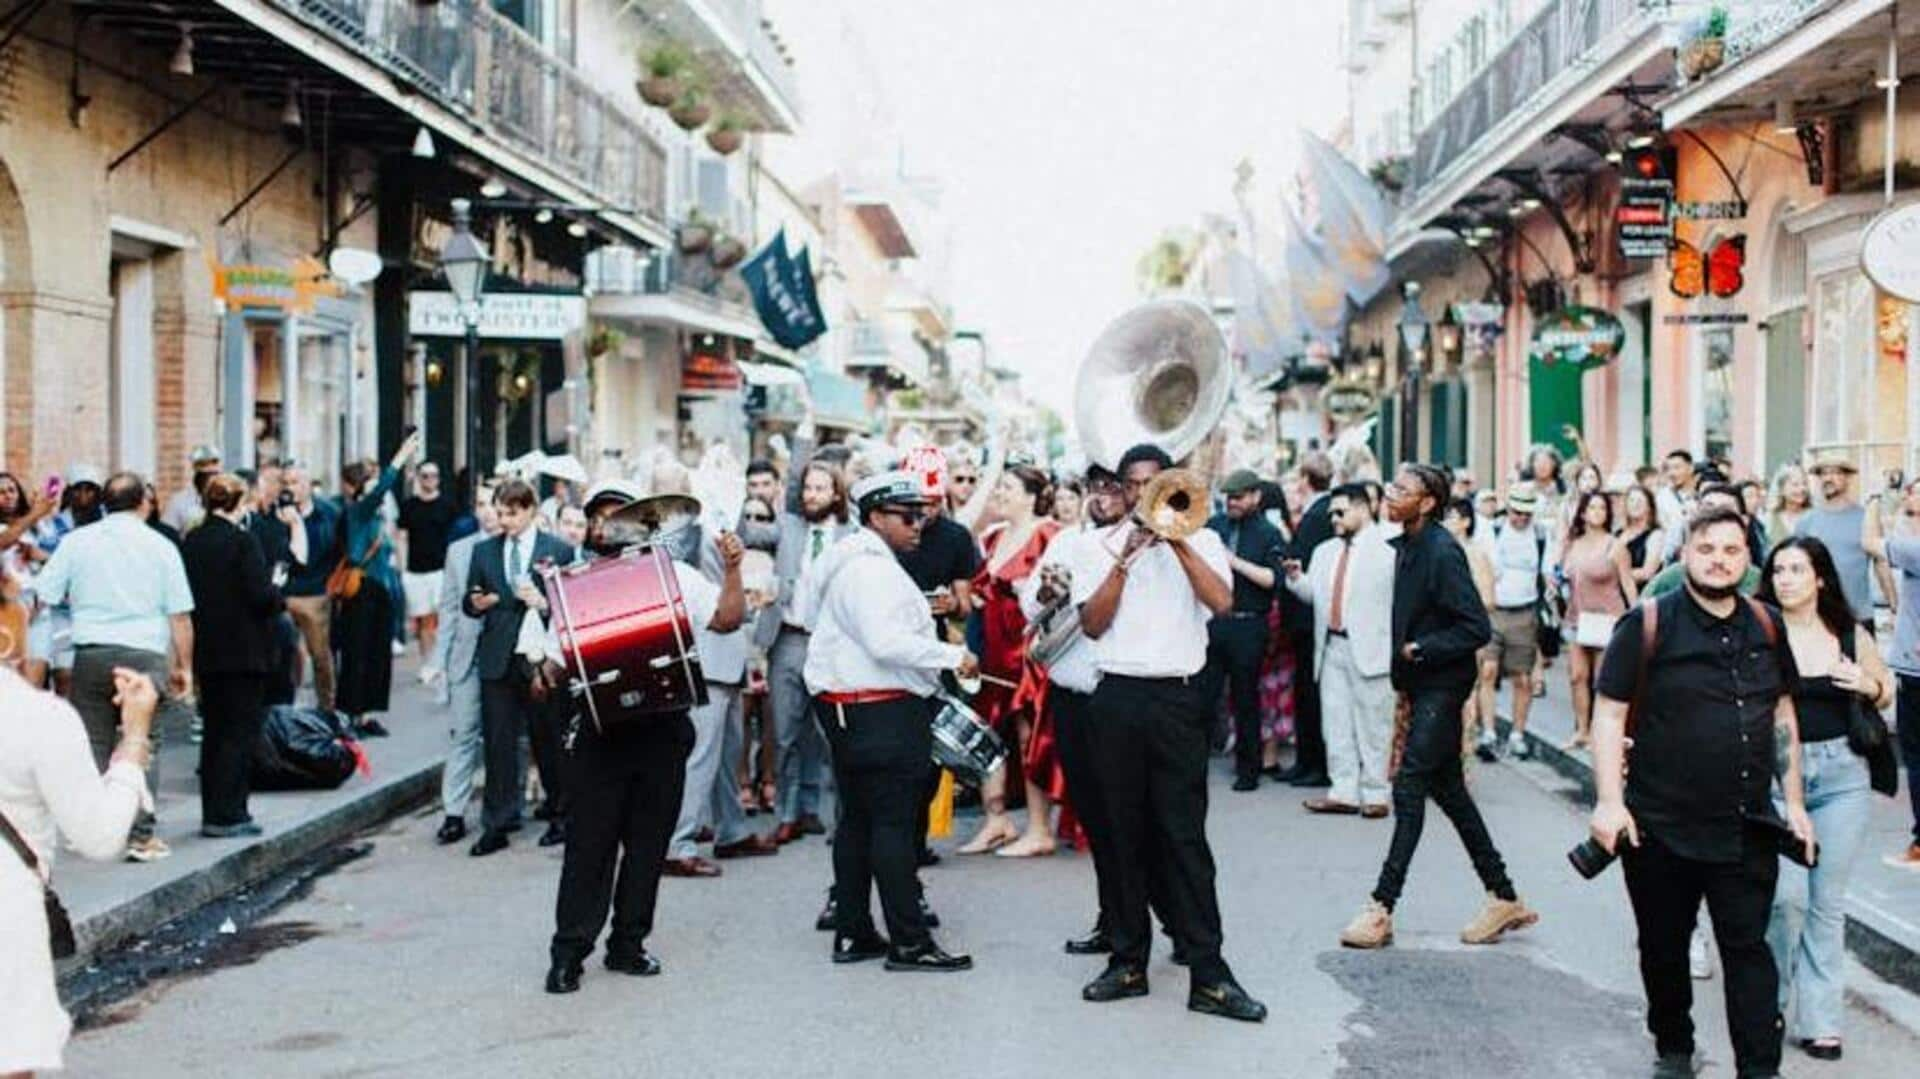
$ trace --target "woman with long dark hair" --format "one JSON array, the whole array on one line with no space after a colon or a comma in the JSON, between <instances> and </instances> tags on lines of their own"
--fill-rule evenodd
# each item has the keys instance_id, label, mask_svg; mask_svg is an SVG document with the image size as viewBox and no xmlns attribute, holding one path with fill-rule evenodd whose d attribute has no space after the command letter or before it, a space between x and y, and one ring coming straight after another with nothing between
<instances>
[{"instance_id":1,"label":"woman with long dark hair","mask_svg":"<svg viewBox=\"0 0 1920 1079\"><path fill-rule=\"evenodd\" d=\"M333 616L333 644L336 660L335 709L347 714L354 730L363 736L386 736L387 728L368 714L388 710L392 673L392 644L395 601L402 585L393 563L393 551L380 510L383 500L419 449L420 438L417 433L408 436L385 468L377 470L373 460L352 461L343 470L342 556L351 569L359 571L360 585L352 597L339 597Z\"/></svg>"},{"instance_id":2,"label":"woman with long dark hair","mask_svg":"<svg viewBox=\"0 0 1920 1079\"><path fill-rule=\"evenodd\" d=\"M1045 474L1027 465L1007 468L994 486L990 509L998 521L981 536L986 559L971 585L984 630L981 670L985 683L973 706L986 721L1022 750L1017 760L1025 779L1028 814L1026 833L1019 833L1006 809L1006 789L1015 761L988 779L981 794L987 820L959 853L996 852L1008 858L1052 854L1056 846L1051 818L1053 799L1061 790L1050 725L1044 722L1044 703L1033 704L1018 688L1026 684L1026 619L1019 606L1019 585L1033 572L1060 525L1051 518L1051 486Z\"/></svg>"},{"instance_id":3,"label":"woman with long dark hair","mask_svg":"<svg viewBox=\"0 0 1920 1079\"><path fill-rule=\"evenodd\" d=\"M1800 733L1801 771L1806 807L1820 842L1819 862L1810 870L1782 861L1768 936L1778 971L1789 1039L1816 1059L1839 1060L1842 1054L1845 893L1853 864L1865 834L1872 805L1868 762L1851 748L1848 736L1856 708L1883 710L1894 704L1895 683L1880 655L1870 626L1863 633L1853 615L1828 548L1818 538L1790 537L1774 548L1763 569L1758 599L1779 607L1799 674L1794 700Z\"/></svg>"},{"instance_id":4,"label":"woman with long dark hair","mask_svg":"<svg viewBox=\"0 0 1920 1079\"><path fill-rule=\"evenodd\" d=\"M1657 498L1645 485L1637 483L1627 488L1620 502L1622 523L1620 538L1627 550L1635 583L1644 586L1661 568L1665 537L1659 516Z\"/></svg>"},{"instance_id":5,"label":"woman with long dark hair","mask_svg":"<svg viewBox=\"0 0 1920 1079\"><path fill-rule=\"evenodd\" d=\"M1587 746L1593 699L1592 684L1615 622L1637 598L1638 591L1628 547L1613 535L1612 503L1604 492L1595 489L1577 497L1561 564L1572 588L1566 621L1573 629L1573 639L1567 650L1575 729L1567 749Z\"/></svg>"}]
</instances>

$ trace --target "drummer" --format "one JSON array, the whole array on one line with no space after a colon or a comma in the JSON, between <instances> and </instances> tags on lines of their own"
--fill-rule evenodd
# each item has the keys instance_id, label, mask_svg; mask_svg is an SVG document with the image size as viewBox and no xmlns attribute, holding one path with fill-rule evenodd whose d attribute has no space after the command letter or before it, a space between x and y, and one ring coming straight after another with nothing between
<instances>
[{"instance_id":1,"label":"drummer","mask_svg":"<svg viewBox=\"0 0 1920 1079\"><path fill-rule=\"evenodd\" d=\"M685 710L647 717L605 732L576 718L569 741L572 759L572 815L559 886L546 992L569 993L578 990L583 967L612 908L612 928L606 943L605 968L614 972L642 976L660 974L662 964L643 947L652 925L663 862L681 805L687 759L695 738L689 714ZM736 536L722 533L716 541L724 573L717 587L697 570L681 562L673 563L691 623L721 634L738 628L746 611L739 567L745 550ZM584 504L589 523L586 547L595 559L619 554L621 543L609 521L616 511L640 498L637 488L615 479L594 486ZM550 632L541 677L552 693L565 683L556 636Z\"/></svg>"},{"instance_id":2,"label":"drummer","mask_svg":"<svg viewBox=\"0 0 1920 1079\"><path fill-rule=\"evenodd\" d=\"M915 876L919 798L932 749L930 698L938 688L938 672L951 670L967 678L978 671L977 658L962 646L939 641L926 599L895 557L916 547L927 518L925 490L917 476L893 470L862 480L852 492L862 528L837 542L814 566L810 592L798 599L815 627L803 674L828 741L841 802L833 847L835 914L834 963L849 963L884 957L887 970L945 972L970 969L971 957L946 953L933 940L921 908ZM891 943L876 932L870 909L870 891L877 884Z\"/></svg>"}]
</instances>

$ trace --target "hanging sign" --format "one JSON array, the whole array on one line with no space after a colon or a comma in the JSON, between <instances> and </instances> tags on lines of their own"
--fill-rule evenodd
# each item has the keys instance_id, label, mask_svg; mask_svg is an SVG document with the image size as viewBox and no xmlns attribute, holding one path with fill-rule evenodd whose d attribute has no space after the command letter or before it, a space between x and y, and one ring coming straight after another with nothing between
<instances>
[{"instance_id":1,"label":"hanging sign","mask_svg":"<svg viewBox=\"0 0 1920 1079\"><path fill-rule=\"evenodd\" d=\"M1861 263L1863 271L1870 281L1883 292L1910 303L1920 303L1920 203L1884 212L1874 219L1866 231L1861 248Z\"/></svg>"},{"instance_id":2,"label":"hanging sign","mask_svg":"<svg viewBox=\"0 0 1920 1079\"><path fill-rule=\"evenodd\" d=\"M1674 183L1670 177L1623 176L1621 200L1615 210L1615 237L1621 255L1628 259L1657 258L1665 255L1673 238Z\"/></svg>"},{"instance_id":3,"label":"hanging sign","mask_svg":"<svg viewBox=\"0 0 1920 1079\"><path fill-rule=\"evenodd\" d=\"M1625 342L1625 331L1618 319L1603 310L1577 305L1570 305L1544 317L1534 332L1530 357L1546 364L1569 363L1584 367L1601 366L1618 355Z\"/></svg>"},{"instance_id":4,"label":"hanging sign","mask_svg":"<svg viewBox=\"0 0 1920 1079\"><path fill-rule=\"evenodd\" d=\"M586 300L579 294L491 293L482 296L478 332L481 339L561 340L583 329L586 322ZM414 336L464 337L468 327L455 297L449 291L413 291L408 294L408 332Z\"/></svg>"},{"instance_id":5,"label":"hanging sign","mask_svg":"<svg viewBox=\"0 0 1920 1079\"><path fill-rule=\"evenodd\" d=\"M1707 220L1738 220L1747 217L1748 205L1744 200L1727 200L1723 201L1679 201L1674 204L1674 217L1678 220L1702 221Z\"/></svg>"},{"instance_id":6,"label":"hanging sign","mask_svg":"<svg viewBox=\"0 0 1920 1079\"><path fill-rule=\"evenodd\" d=\"M1378 405L1378 398L1373 389L1358 380L1344 378L1330 384L1322 391L1321 398L1324 409L1330 417L1341 423L1350 423L1373 413Z\"/></svg>"},{"instance_id":7,"label":"hanging sign","mask_svg":"<svg viewBox=\"0 0 1920 1079\"><path fill-rule=\"evenodd\" d=\"M1670 292L1683 299L1696 299L1708 295L1725 298L1735 295L1744 287L1745 247L1746 239L1742 233L1715 240L1704 251L1687 240L1675 240L1670 259Z\"/></svg>"},{"instance_id":8,"label":"hanging sign","mask_svg":"<svg viewBox=\"0 0 1920 1079\"><path fill-rule=\"evenodd\" d=\"M226 264L210 259L214 296L233 308L272 308L297 313L311 311L319 297L338 297L345 294L341 282L330 275L326 266L310 256L302 256L288 265Z\"/></svg>"}]
</instances>

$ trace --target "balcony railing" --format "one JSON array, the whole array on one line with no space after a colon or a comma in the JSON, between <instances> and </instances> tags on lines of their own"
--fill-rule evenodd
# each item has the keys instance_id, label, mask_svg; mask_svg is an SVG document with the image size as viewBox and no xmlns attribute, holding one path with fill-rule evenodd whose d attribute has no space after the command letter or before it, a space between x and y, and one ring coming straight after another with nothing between
<instances>
[{"instance_id":1,"label":"balcony railing","mask_svg":"<svg viewBox=\"0 0 1920 1079\"><path fill-rule=\"evenodd\" d=\"M925 385L928 377L928 360L925 349L909 335L892 331L886 324L877 322L855 322L846 325L846 348L845 367L850 370L884 368L915 385Z\"/></svg>"},{"instance_id":2,"label":"balcony railing","mask_svg":"<svg viewBox=\"0 0 1920 1079\"><path fill-rule=\"evenodd\" d=\"M609 207L665 221L666 153L630 114L516 26L473 0L446 0L420 7L410 0L270 0L392 73L585 189Z\"/></svg>"},{"instance_id":3,"label":"balcony railing","mask_svg":"<svg viewBox=\"0 0 1920 1079\"><path fill-rule=\"evenodd\" d=\"M759 0L707 0L708 5L736 38L745 44L750 61L761 70L777 93L792 107L797 109L799 105L797 82L792 69L779 54L762 20L763 3Z\"/></svg>"},{"instance_id":4,"label":"balcony railing","mask_svg":"<svg viewBox=\"0 0 1920 1079\"><path fill-rule=\"evenodd\" d=\"M1759 51L1804 24L1814 10L1827 5L1831 0L1749 0L1748 3L1729 6L1730 23L1725 40L1723 65L1703 78L1709 79L1720 71L1724 71L1747 56Z\"/></svg>"},{"instance_id":5,"label":"balcony railing","mask_svg":"<svg viewBox=\"0 0 1920 1079\"><path fill-rule=\"evenodd\" d=\"M1603 58L1599 53L1617 40L1623 26L1640 23L1667 6L1659 0L1550 0L1418 135L1409 187L1415 193L1476 147L1496 126L1522 110L1566 72L1591 65Z\"/></svg>"}]
</instances>

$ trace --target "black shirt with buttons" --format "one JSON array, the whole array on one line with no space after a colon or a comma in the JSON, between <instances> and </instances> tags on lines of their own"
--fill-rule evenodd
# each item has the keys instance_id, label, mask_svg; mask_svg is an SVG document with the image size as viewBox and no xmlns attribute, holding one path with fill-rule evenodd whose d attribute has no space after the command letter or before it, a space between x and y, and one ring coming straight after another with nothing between
<instances>
[{"instance_id":1,"label":"black shirt with buttons","mask_svg":"<svg viewBox=\"0 0 1920 1079\"><path fill-rule=\"evenodd\" d=\"M1778 610L1767 608L1775 628L1773 643L1748 600L1739 598L1729 618L1718 618L1701 606L1688 589L1661 597L1654 654L1646 666L1646 683L1629 758L1625 800L1641 831L1683 858L1712 863L1740 862L1745 818L1771 816L1776 704L1794 691L1799 676ZM1620 619L1600 667L1597 692L1619 702L1634 698L1642 648L1643 609L1638 606Z\"/></svg>"}]
</instances>

